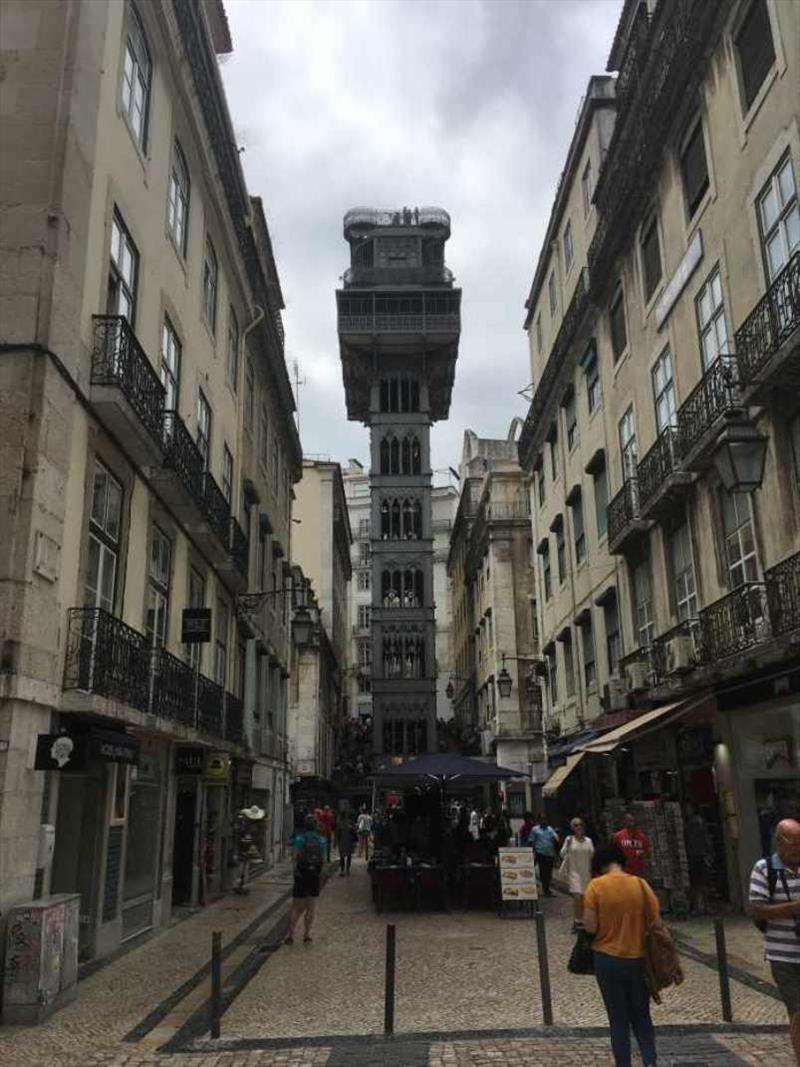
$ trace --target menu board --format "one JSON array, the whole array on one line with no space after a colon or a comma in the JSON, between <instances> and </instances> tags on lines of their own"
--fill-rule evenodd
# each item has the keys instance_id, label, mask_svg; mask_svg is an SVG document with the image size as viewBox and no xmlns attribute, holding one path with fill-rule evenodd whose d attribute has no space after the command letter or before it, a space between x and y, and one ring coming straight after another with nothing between
<instances>
[{"instance_id":1,"label":"menu board","mask_svg":"<svg viewBox=\"0 0 800 1067\"><path fill-rule=\"evenodd\" d=\"M510 901L531 901L538 898L538 892L532 850L529 846L521 848L499 848L499 854L501 889L501 898L503 902Z\"/></svg>"}]
</instances>

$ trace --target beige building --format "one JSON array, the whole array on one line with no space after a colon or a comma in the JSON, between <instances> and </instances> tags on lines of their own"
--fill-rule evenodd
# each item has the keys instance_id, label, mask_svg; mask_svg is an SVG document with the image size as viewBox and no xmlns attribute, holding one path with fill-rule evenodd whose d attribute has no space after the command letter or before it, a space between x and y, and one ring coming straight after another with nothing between
<instances>
[{"instance_id":1,"label":"beige building","mask_svg":"<svg viewBox=\"0 0 800 1067\"><path fill-rule=\"evenodd\" d=\"M734 898L750 864L769 844L769 824L783 812L800 810L800 692L796 648L800 617L800 224L797 194L800 171L800 7L784 0L729 0L692 6L625 1L607 68L619 76L592 78L583 101L527 304L533 399L520 442L522 465L533 474L533 518L541 634L548 669L547 700L564 734L617 728L605 737L605 759L594 758L590 736L580 772L595 801L663 797L699 804L711 827L727 890Z\"/></svg>"},{"instance_id":2,"label":"beige building","mask_svg":"<svg viewBox=\"0 0 800 1067\"><path fill-rule=\"evenodd\" d=\"M531 565L532 548L528 483L519 465L514 423L507 439L481 439L466 430L460 467L461 493L451 536L448 569L452 585L453 621L453 667L448 688L463 749L496 757L498 765L514 769L534 783L544 778L542 746L543 722L534 574ZM531 806L531 787L522 781L508 784L508 804L511 815L520 815ZM510 690L504 693L504 671L511 680Z\"/></svg>"},{"instance_id":3,"label":"beige building","mask_svg":"<svg viewBox=\"0 0 800 1067\"><path fill-rule=\"evenodd\" d=\"M286 760L287 608L281 595L252 603L238 599L249 589L279 591L290 544L291 485L300 477L301 456L283 354L280 289L261 203L246 191L217 61L232 48L221 1L158 4L100 0L77 4L10 0L0 16L4 68L2 138L6 158L0 183L4 223L0 256L0 515L0 911L46 893L80 893L80 958L105 955L129 937L168 921L173 904L205 902L227 889L236 875L233 815L247 801L266 807L259 847L267 861L281 848L289 776ZM189 643L186 622L205 627L202 608L211 610L207 643ZM46 827L56 827L53 853Z\"/></svg>"},{"instance_id":4,"label":"beige building","mask_svg":"<svg viewBox=\"0 0 800 1067\"><path fill-rule=\"evenodd\" d=\"M297 485L294 509L293 562L309 592L307 604L314 616L314 638L304 650L295 646L297 669L290 696L290 741L298 784L294 799L322 799L322 794L313 796L308 791L323 792L329 788L336 755L336 742L345 714L344 678L349 642L348 617L348 590L352 575L351 556L352 537L341 467L336 462L303 458L303 478Z\"/></svg>"}]
</instances>

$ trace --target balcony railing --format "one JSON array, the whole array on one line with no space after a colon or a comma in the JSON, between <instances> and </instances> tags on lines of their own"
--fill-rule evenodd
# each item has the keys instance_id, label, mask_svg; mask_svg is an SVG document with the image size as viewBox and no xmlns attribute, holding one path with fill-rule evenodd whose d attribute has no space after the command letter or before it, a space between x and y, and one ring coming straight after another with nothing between
<instances>
[{"instance_id":1,"label":"balcony railing","mask_svg":"<svg viewBox=\"0 0 800 1067\"><path fill-rule=\"evenodd\" d=\"M637 476L640 498L640 506L643 512L659 493L667 487L672 476L680 472L679 436L675 428L668 426L661 432L653 445L637 465Z\"/></svg>"},{"instance_id":2,"label":"balcony railing","mask_svg":"<svg viewBox=\"0 0 800 1067\"><path fill-rule=\"evenodd\" d=\"M237 743L244 743L244 709L242 700L233 694L225 693L225 739Z\"/></svg>"},{"instance_id":3,"label":"balcony railing","mask_svg":"<svg viewBox=\"0 0 800 1067\"><path fill-rule=\"evenodd\" d=\"M635 523L640 520L639 488L635 477L631 477L625 481L622 488L607 506L608 543L612 551L619 545Z\"/></svg>"},{"instance_id":4,"label":"balcony railing","mask_svg":"<svg viewBox=\"0 0 800 1067\"><path fill-rule=\"evenodd\" d=\"M197 689L197 728L218 738L223 736L223 715L224 689L216 683L203 675L199 675Z\"/></svg>"},{"instance_id":5,"label":"balcony railing","mask_svg":"<svg viewBox=\"0 0 800 1067\"><path fill-rule=\"evenodd\" d=\"M205 464L203 457L185 424L176 411L165 411L163 423L163 437L166 448L164 466L175 470L186 490L200 509L204 510L204 486Z\"/></svg>"},{"instance_id":6,"label":"balcony railing","mask_svg":"<svg viewBox=\"0 0 800 1067\"><path fill-rule=\"evenodd\" d=\"M615 87L615 97L617 101L618 121L637 94L648 62L650 50L650 20L643 4L638 10L627 45L623 61L620 67Z\"/></svg>"},{"instance_id":7,"label":"balcony railing","mask_svg":"<svg viewBox=\"0 0 800 1067\"><path fill-rule=\"evenodd\" d=\"M754 647L771 636L771 627L767 599L766 584L759 582L747 582L729 594L699 612L703 651L706 662L711 663L738 654Z\"/></svg>"},{"instance_id":8,"label":"balcony railing","mask_svg":"<svg viewBox=\"0 0 800 1067\"><path fill-rule=\"evenodd\" d=\"M381 333L419 334L424 333L457 333L460 328L460 317L457 313L429 314L416 313L400 314L388 314L377 313L360 315L339 315L338 328L340 333L372 334Z\"/></svg>"},{"instance_id":9,"label":"balcony railing","mask_svg":"<svg viewBox=\"0 0 800 1067\"><path fill-rule=\"evenodd\" d=\"M187 664L161 647L153 652L152 698L151 713L187 726L195 726L195 689L197 677L195 671Z\"/></svg>"},{"instance_id":10,"label":"balcony railing","mask_svg":"<svg viewBox=\"0 0 800 1067\"><path fill-rule=\"evenodd\" d=\"M145 636L101 608L71 608L69 612L64 681L64 690L81 690L119 701L143 711L148 711L150 692L150 651Z\"/></svg>"},{"instance_id":11,"label":"balcony railing","mask_svg":"<svg viewBox=\"0 0 800 1067\"><path fill-rule=\"evenodd\" d=\"M701 635L700 621L697 617L684 620L666 632L655 637L649 650L649 664L655 684L660 684L668 677L692 670L703 662L703 649Z\"/></svg>"},{"instance_id":12,"label":"balcony railing","mask_svg":"<svg viewBox=\"0 0 800 1067\"><path fill-rule=\"evenodd\" d=\"M800 252L796 252L748 317L736 332L735 336L737 359L740 379L743 386L748 386L760 373L770 359L791 335L800 328Z\"/></svg>"},{"instance_id":13,"label":"balcony railing","mask_svg":"<svg viewBox=\"0 0 800 1067\"><path fill-rule=\"evenodd\" d=\"M451 285L454 279L451 270L442 264L428 265L397 267L354 266L346 270L343 276L344 286L380 285L391 286L413 285L417 286L432 285Z\"/></svg>"},{"instance_id":14,"label":"balcony railing","mask_svg":"<svg viewBox=\"0 0 800 1067\"><path fill-rule=\"evenodd\" d=\"M230 522L230 506L222 491L209 471L205 469L203 477L203 494L204 512L210 527L223 545L229 546Z\"/></svg>"},{"instance_id":15,"label":"balcony railing","mask_svg":"<svg viewBox=\"0 0 800 1067\"><path fill-rule=\"evenodd\" d=\"M773 634L777 636L787 635L800 628L800 551L765 571L764 575Z\"/></svg>"},{"instance_id":16,"label":"balcony railing","mask_svg":"<svg viewBox=\"0 0 800 1067\"><path fill-rule=\"evenodd\" d=\"M162 442L162 424L165 400L165 390L156 372L126 318L121 316L94 316L94 343L92 357L91 381L93 385L117 386L143 425L158 444Z\"/></svg>"},{"instance_id":17,"label":"balcony railing","mask_svg":"<svg viewBox=\"0 0 800 1067\"><path fill-rule=\"evenodd\" d=\"M236 519L231 515L230 520L230 531L229 548L231 558L238 572L245 580L248 576L249 564L249 542L242 528Z\"/></svg>"},{"instance_id":18,"label":"balcony railing","mask_svg":"<svg viewBox=\"0 0 800 1067\"><path fill-rule=\"evenodd\" d=\"M742 408L737 378L735 359L729 355L721 355L711 365L677 412L681 456L688 460L690 455L721 420L739 412Z\"/></svg>"}]
</instances>

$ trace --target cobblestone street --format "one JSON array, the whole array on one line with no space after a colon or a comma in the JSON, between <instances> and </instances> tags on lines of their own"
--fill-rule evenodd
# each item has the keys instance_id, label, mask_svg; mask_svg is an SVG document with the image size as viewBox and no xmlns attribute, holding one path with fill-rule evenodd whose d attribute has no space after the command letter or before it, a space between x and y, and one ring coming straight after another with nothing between
<instances>
[{"instance_id":1,"label":"cobblestone street","mask_svg":"<svg viewBox=\"0 0 800 1067\"><path fill-rule=\"evenodd\" d=\"M0 1062L28 1067L143 1067L149 1065L200 1067L347 1067L484 1067L499 1063L513 1067L543 1064L611 1063L603 1008L593 979L568 975L565 962L571 945L569 902L561 896L545 901L555 1024L551 1032L543 1032L534 926L529 920L500 920L491 912L376 914L372 908L365 865L358 863L349 879L332 877L322 895L313 945L282 946L289 880L285 865L256 880L248 897L226 899L181 922L101 968L80 984L78 1000L37 1029L0 1029ZM732 995L736 1031L722 1027L716 973L698 958L685 958L686 983L665 995L663 1005L654 1009L662 1064L767 1064L791 1067L783 1007L775 997L733 980ZM235 996L222 1021L222 1039L212 1043L203 1024L209 984L204 973L212 929L223 929L225 945L236 939L224 969L226 991ZM387 920L397 926L397 992L394 1040L382 1039L384 939ZM731 954L743 969L754 952L749 928L732 919L729 934ZM687 941L704 952L708 934L696 926L683 932ZM757 966L752 978L764 978Z\"/></svg>"}]
</instances>

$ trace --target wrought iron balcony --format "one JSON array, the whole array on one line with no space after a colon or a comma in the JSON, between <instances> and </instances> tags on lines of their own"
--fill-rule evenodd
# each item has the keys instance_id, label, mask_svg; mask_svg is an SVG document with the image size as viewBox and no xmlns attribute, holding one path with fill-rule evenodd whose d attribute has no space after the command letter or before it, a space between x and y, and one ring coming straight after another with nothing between
<instances>
[{"instance_id":1,"label":"wrought iron balcony","mask_svg":"<svg viewBox=\"0 0 800 1067\"><path fill-rule=\"evenodd\" d=\"M800 630L800 551L782 561L764 572L772 629L774 636L784 636Z\"/></svg>"},{"instance_id":2,"label":"wrought iron balcony","mask_svg":"<svg viewBox=\"0 0 800 1067\"><path fill-rule=\"evenodd\" d=\"M240 744L244 742L244 708L241 699L231 693L226 692L225 697L225 739Z\"/></svg>"},{"instance_id":3,"label":"wrought iron balcony","mask_svg":"<svg viewBox=\"0 0 800 1067\"><path fill-rule=\"evenodd\" d=\"M747 582L716 602L701 610L699 614L703 652L706 662L711 663L739 654L755 647L771 637L772 633L767 598L767 588L764 582Z\"/></svg>"},{"instance_id":4,"label":"wrought iron balcony","mask_svg":"<svg viewBox=\"0 0 800 1067\"><path fill-rule=\"evenodd\" d=\"M736 332L735 339L740 384L743 392L750 398L763 386L786 384L800 389L800 251L797 251L769 288L766 293Z\"/></svg>"},{"instance_id":5,"label":"wrought iron balcony","mask_svg":"<svg viewBox=\"0 0 800 1067\"><path fill-rule=\"evenodd\" d=\"M231 515L230 520L230 555L239 574L246 583L249 570L249 542L242 528L236 519Z\"/></svg>"},{"instance_id":6,"label":"wrought iron balcony","mask_svg":"<svg viewBox=\"0 0 800 1067\"><path fill-rule=\"evenodd\" d=\"M91 401L101 421L120 440L135 462L142 466L160 462L163 450L162 425L165 401L165 390L155 370L125 316L93 316L94 336L91 375Z\"/></svg>"},{"instance_id":7,"label":"wrought iron balcony","mask_svg":"<svg viewBox=\"0 0 800 1067\"><path fill-rule=\"evenodd\" d=\"M165 446L164 468L177 474L178 490L178 498L170 500L177 511L180 518L185 521L187 509L190 521L204 506L204 485L205 463L203 457L185 424L176 411L171 410L164 413L163 426L163 438Z\"/></svg>"},{"instance_id":8,"label":"wrought iron balcony","mask_svg":"<svg viewBox=\"0 0 800 1067\"><path fill-rule=\"evenodd\" d=\"M344 271L343 280L344 288L366 286L421 286L430 285L451 286L454 280L452 272L444 264L397 267L354 266Z\"/></svg>"},{"instance_id":9,"label":"wrought iron balcony","mask_svg":"<svg viewBox=\"0 0 800 1067\"><path fill-rule=\"evenodd\" d=\"M79 690L118 701L142 711L148 711L150 695L150 649L144 636L102 608L71 608L68 614L68 620L64 682L64 690Z\"/></svg>"},{"instance_id":10,"label":"wrought iron balcony","mask_svg":"<svg viewBox=\"0 0 800 1067\"><path fill-rule=\"evenodd\" d=\"M637 465L637 475L640 509L643 517L656 518L669 508L674 499L681 497L686 487L691 484L692 476L689 472L684 470L681 462L678 431L673 426L668 426L659 435L654 444Z\"/></svg>"},{"instance_id":11,"label":"wrought iron balcony","mask_svg":"<svg viewBox=\"0 0 800 1067\"><path fill-rule=\"evenodd\" d=\"M195 726L195 690L197 678L195 671L187 664L170 653L166 649L160 648L153 652L152 698L150 711L155 715L188 726Z\"/></svg>"},{"instance_id":12,"label":"wrought iron balcony","mask_svg":"<svg viewBox=\"0 0 800 1067\"><path fill-rule=\"evenodd\" d=\"M456 337L460 331L460 289L443 292L397 293L371 292L357 294L351 290L337 292L339 335L351 335L357 343L359 338L365 341L377 334L422 335L433 334Z\"/></svg>"},{"instance_id":13,"label":"wrought iron balcony","mask_svg":"<svg viewBox=\"0 0 800 1067\"><path fill-rule=\"evenodd\" d=\"M711 365L677 412L680 452L685 470L702 470L710 464L712 452L720 432L728 421L742 416L743 410L739 388L735 358L729 355L721 355Z\"/></svg>"},{"instance_id":14,"label":"wrought iron balcony","mask_svg":"<svg viewBox=\"0 0 800 1067\"><path fill-rule=\"evenodd\" d=\"M223 708L225 693L223 688L213 681L203 675L199 675L197 681L197 729L218 738L223 738Z\"/></svg>"},{"instance_id":15,"label":"wrought iron balcony","mask_svg":"<svg viewBox=\"0 0 800 1067\"><path fill-rule=\"evenodd\" d=\"M654 684L661 684L668 678L687 673L703 663L704 658L700 622L699 618L695 617L684 620L669 630L655 637L649 650L649 661Z\"/></svg>"},{"instance_id":16,"label":"wrought iron balcony","mask_svg":"<svg viewBox=\"0 0 800 1067\"><path fill-rule=\"evenodd\" d=\"M607 506L608 547L612 554L623 553L629 545L653 524L643 519L640 508L639 489L636 477L631 477L625 481L622 488Z\"/></svg>"}]
</instances>

